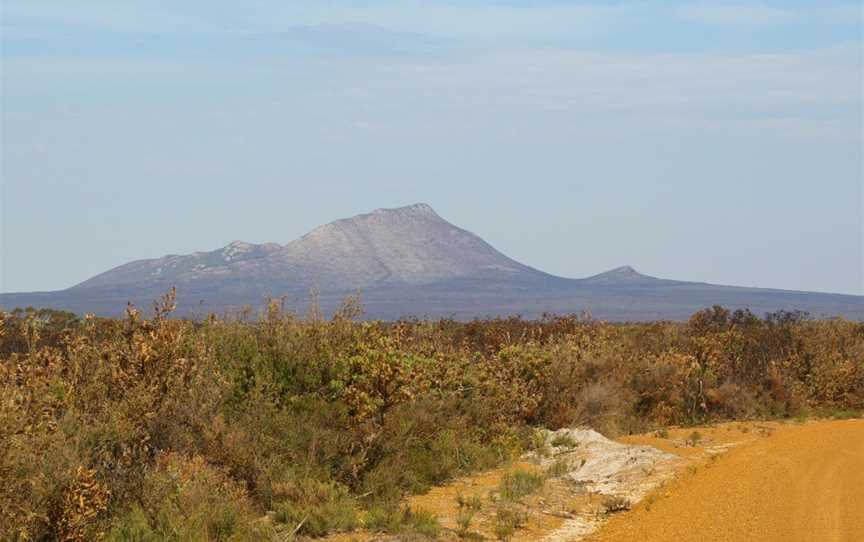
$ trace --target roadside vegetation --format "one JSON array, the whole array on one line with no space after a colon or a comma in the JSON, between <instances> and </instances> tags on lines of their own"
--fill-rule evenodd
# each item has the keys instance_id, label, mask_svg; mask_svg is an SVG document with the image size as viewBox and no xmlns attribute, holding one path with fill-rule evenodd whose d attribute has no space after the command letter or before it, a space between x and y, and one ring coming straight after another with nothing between
<instances>
[{"instance_id":1,"label":"roadside vegetation","mask_svg":"<svg viewBox=\"0 0 864 542\"><path fill-rule=\"evenodd\" d=\"M22 310L0 313L0 540L135 541L168 540L286 540L365 528L419 540L436 538L441 530L434 515L402 506L404 495L422 492L457 475L502 464L536 445L536 429L586 425L612 435L724 420L822 415L857 416L864 407L864 324L841 320L816 321L796 312L760 316L716 307L699 312L686 323L609 324L578 317L549 317L539 320L358 322L359 305L351 300L329 321L314 315L301 319L272 301L260 314L190 321L170 317L175 299L168 293L148 318L131 306L125 319L107 319L46 310ZM543 484L539 475L517 471L501 484L503 500L517 500ZM495 534L506 541L524 520L502 504ZM466 502L460 525L466 535L478 504ZM609 502L610 512L625 507Z\"/></svg>"}]
</instances>

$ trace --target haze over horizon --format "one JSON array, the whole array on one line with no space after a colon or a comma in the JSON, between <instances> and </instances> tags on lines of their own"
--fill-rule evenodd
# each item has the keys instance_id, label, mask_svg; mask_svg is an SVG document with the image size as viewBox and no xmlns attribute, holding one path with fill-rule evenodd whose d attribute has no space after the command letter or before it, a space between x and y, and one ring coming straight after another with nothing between
<instances>
[{"instance_id":1,"label":"haze over horizon","mask_svg":"<svg viewBox=\"0 0 864 542\"><path fill-rule=\"evenodd\" d=\"M256 2L246 5L195 1L162 7L140 2L6 0L2 20L2 131L0 292L61 290L127 261L220 248L233 240L286 243L324 223L377 209L425 201L446 219L481 236L509 257L555 275L582 278L626 264L652 276L724 284L864 295L864 125L862 103L862 6L855 2L491 2Z\"/></svg>"}]
</instances>

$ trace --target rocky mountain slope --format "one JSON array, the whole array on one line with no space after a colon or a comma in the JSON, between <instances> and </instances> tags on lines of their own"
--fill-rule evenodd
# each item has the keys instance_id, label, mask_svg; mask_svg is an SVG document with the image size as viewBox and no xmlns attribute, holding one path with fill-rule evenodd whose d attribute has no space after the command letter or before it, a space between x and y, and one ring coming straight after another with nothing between
<instances>
[{"instance_id":1,"label":"rocky mountain slope","mask_svg":"<svg viewBox=\"0 0 864 542\"><path fill-rule=\"evenodd\" d=\"M806 310L818 316L842 315L864 320L864 297L722 286L667 280L647 276L626 265L582 280L552 276L508 258L479 237L444 220L426 203L393 209L381 209L324 225L287 244L253 244L237 241L213 251L135 261L104 272L66 290L55 292L0 294L0 307L48 306L82 312L118 314L129 301L143 306L176 285L182 313L234 310L245 305L260 307L266 297L286 296L289 307L300 310L307 303L309 290L317 290L323 310L331 310L347 295L360 291L369 317L380 318L453 316L457 318L517 314L532 318L545 312L566 313L589 311L596 317L619 320L680 319L703 307L717 303L734 308L749 308L757 313L780 310Z\"/></svg>"},{"instance_id":2,"label":"rocky mountain slope","mask_svg":"<svg viewBox=\"0 0 864 542\"><path fill-rule=\"evenodd\" d=\"M178 286L230 280L248 280L263 281L289 291L314 287L327 291L361 289L386 285L416 285L433 283L461 277L541 278L549 276L506 257L477 236L445 221L427 204L417 204L395 209L382 209L326 224L285 245L271 243L258 245L236 241L218 250L181 256L171 255L157 259L136 261L105 272L73 287L74 290L126 287Z\"/></svg>"}]
</instances>

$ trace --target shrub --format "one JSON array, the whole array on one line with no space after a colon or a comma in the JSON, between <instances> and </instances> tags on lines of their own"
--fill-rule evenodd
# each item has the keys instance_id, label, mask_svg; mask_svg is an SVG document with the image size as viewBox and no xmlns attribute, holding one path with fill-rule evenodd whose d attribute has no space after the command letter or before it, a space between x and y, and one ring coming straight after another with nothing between
<instances>
[{"instance_id":1,"label":"shrub","mask_svg":"<svg viewBox=\"0 0 864 542\"><path fill-rule=\"evenodd\" d=\"M403 525L403 511L396 506L388 506L378 505L372 507L365 516L363 526L370 531L377 532L398 533L401 529Z\"/></svg>"},{"instance_id":2,"label":"shrub","mask_svg":"<svg viewBox=\"0 0 864 542\"><path fill-rule=\"evenodd\" d=\"M256 319L251 312L193 321L170 318L175 298L172 291L157 302L149 319L131 305L123 319L83 317L40 308L0 313L0 540L97 539L101 532L118 540L162 539L168 531L236 539L260 531L255 519L272 510L281 534L298 526L305 536L352 529L361 522L373 529L416 533L399 504L403 497L467 472L499 465L530 449L548 453L546 429L585 424L607 433L645 431L673 424L694 425L722 420L797 416L805 412L851 416L864 410L864 324L840 319L819 322L791 312L759 318L749 312L710 308L685 323L608 324L572 316L524 320L353 322L359 308L351 301L329 322L314 310L306 320L285 311L278 301L268 304ZM540 474L522 473L502 481L501 493L516 500L542 486ZM563 436L551 438L553 448L569 448L572 443ZM566 468L563 462L550 467L552 477Z\"/></svg>"},{"instance_id":3,"label":"shrub","mask_svg":"<svg viewBox=\"0 0 864 542\"><path fill-rule=\"evenodd\" d=\"M457 514L456 520L460 534L467 533L469 529L474 516L474 512L469 510L460 510Z\"/></svg>"},{"instance_id":4,"label":"shrub","mask_svg":"<svg viewBox=\"0 0 864 542\"><path fill-rule=\"evenodd\" d=\"M265 541L270 539L269 530L260 523L244 489L231 480L223 471L206 463L203 458L197 456L188 458L175 454L165 454L157 459L156 468L147 473L143 482L142 503L133 505L114 520L108 540L117 541L184 540L195 541Z\"/></svg>"},{"instance_id":5,"label":"shrub","mask_svg":"<svg viewBox=\"0 0 864 542\"><path fill-rule=\"evenodd\" d=\"M433 539L437 537L441 529L437 517L432 513L422 510L405 509L405 521L411 528L415 532Z\"/></svg>"},{"instance_id":6,"label":"shrub","mask_svg":"<svg viewBox=\"0 0 864 542\"><path fill-rule=\"evenodd\" d=\"M477 512L481 510L482 506L482 500L479 495L463 496L462 494L458 494L456 498L457 506L461 509L466 509L473 512Z\"/></svg>"},{"instance_id":7,"label":"shrub","mask_svg":"<svg viewBox=\"0 0 864 542\"><path fill-rule=\"evenodd\" d=\"M562 447L567 449L571 449L577 447L578 443L568 434L559 434L552 439L551 444L554 447Z\"/></svg>"},{"instance_id":8,"label":"shrub","mask_svg":"<svg viewBox=\"0 0 864 542\"><path fill-rule=\"evenodd\" d=\"M502 478L498 490L501 497L507 500L514 501L533 493L543 486L545 480L542 475L534 473L521 469L518 469L505 473Z\"/></svg>"},{"instance_id":9,"label":"shrub","mask_svg":"<svg viewBox=\"0 0 864 542\"><path fill-rule=\"evenodd\" d=\"M620 496L608 496L603 499L602 506L605 513L608 514L616 513L622 511L629 510L631 506L630 502L627 498Z\"/></svg>"},{"instance_id":10,"label":"shrub","mask_svg":"<svg viewBox=\"0 0 864 542\"><path fill-rule=\"evenodd\" d=\"M693 447L697 446L702 440L702 434L697 431L692 431L688 436L685 441L688 446Z\"/></svg>"},{"instance_id":11,"label":"shrub","mask_svg":"<svg viewBox=\"0 0 864 542\"><path fill-rule=\"evenodd\" d=\"M501 506L496 512L495 521L493 527L494 534L498 540L506 541L510 539L517 529L521 528L527 519L526 515L516 508L509 506Z\"/></svg>"},{"instance_id":12,"label":"shrub","mask_svg":"<svg viewBox=\"0 0 864 542\"><path fill-rule=\"evenodd\" d=\"M564 458L560 458L547 468L545 475L550 478L559 478L567 474L573 470L573 466L570 460Z\"/></svg>"},{"instance_id":13,"label":"shrub","mask_svg":"<svg viewBox=\"0 0 864 542\"><path fill-rule=\"evenodd\" d=\"M293 532L314 537L319 537L334 532L350 531L358 527L359 521L356 503L345 488L333 483L324 483L309 479L298 481L298 488L290 498L276 504L274 520L291 528Z\"/></svg>"},{"instance_id":14,"label":"shrub","mask_svg":"<svg viewBox=\"0 0 864 542\"><path fill-rule=\"evenodd\" d=\"M401 507L392 506L375 506L367 513L364 525L368 530L393 534L412 535L419 535L426 538L437 538L441 529L437 516L424 510L414 510L409 507Z\"/></svg>"}]
</instances>

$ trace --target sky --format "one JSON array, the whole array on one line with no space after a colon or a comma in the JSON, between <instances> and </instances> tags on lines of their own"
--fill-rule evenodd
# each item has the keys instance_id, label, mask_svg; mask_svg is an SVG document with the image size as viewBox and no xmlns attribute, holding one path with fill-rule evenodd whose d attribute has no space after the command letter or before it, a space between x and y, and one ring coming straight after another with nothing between
<instances>
[{"instance_id":1,"label":"sky","mask_svg":"<svg viewBox=\"0 0 864 542\"><path fill-rule=\"evenodd\" d=\"M864 67L862 3L832 0L771 2L398 0L286 1L3 0L0 189L0 292L61 290L126 261L219 248L234 240L287 243L322 223L374 209L426 202L446 219L477 234L509 256L539 269L567 277L584 277L626 264L652 276L717 283L864 295Z\"/></svg>"}]
</instances>

